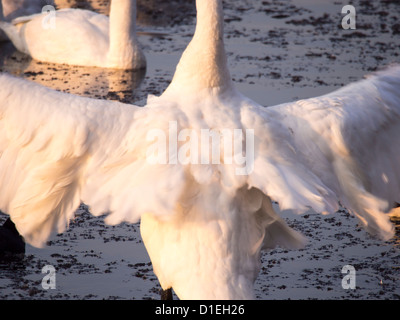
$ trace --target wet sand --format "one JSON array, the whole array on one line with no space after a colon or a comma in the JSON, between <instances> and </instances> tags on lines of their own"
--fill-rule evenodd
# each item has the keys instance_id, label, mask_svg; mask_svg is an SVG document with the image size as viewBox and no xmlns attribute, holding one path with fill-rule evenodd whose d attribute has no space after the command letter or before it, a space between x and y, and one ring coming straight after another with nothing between
<instances>
[{"instance_id":1,"label":"wet sand","mask_svg":"<svg viewBox=\"0 0 400 320\"><path fill-rule=\"evenodd\" d=\"M225 40L232 78L241 92L263 105L268 106L327 93L391 63L400 63L400 4L397 0L367 1L353 1L357 14L356 30L343 30L341 26L341 8L348 3L344 1L312 0L287 1L225 0ZM83 205L65 233L53 236L45 248L39 250L28 245L25 258L0 261L0 299L159 299L159 285L140 237L139 225L124 224L113 227L105 225L102 218L92 217ZM384 242L371 238L345 210L334 215L324 216L312 212L298 217L286 211L282 214L291 226L305 235L310 240L305 249L292 251L277 249L264 253L262 269L255 285L257 299L400 299L400 259L399 226L396 239ZM180 56L193 34L195 20L194 1L176 0L157 5L157 1L139 1L139 29L147 34L139 37L148 61L147 72L120 71L40 63L16 51L10 43L0 43L0 71L10 73L61 91L101 99L117 100L143 106L149 94L160 95L169 84ZM65 0L58 5L88 8L108 14L108 0ZM44 265L53 265L56 270L56 289L44 290L41 284L44 276L41 271ZM356 271L356 289L342 289L342 269L344 265L353 265ZM167 33L162 37L151 34L148 30ZM6 219L6 215L0 215L0 224Z\"/></svg>"}]
</instances>

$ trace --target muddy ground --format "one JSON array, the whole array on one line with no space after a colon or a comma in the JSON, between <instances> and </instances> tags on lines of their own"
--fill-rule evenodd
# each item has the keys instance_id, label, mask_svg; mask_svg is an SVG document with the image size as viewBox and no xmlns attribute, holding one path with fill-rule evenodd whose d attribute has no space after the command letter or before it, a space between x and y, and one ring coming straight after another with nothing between
<instances>
[{"instance_id":1,"label":"muddy ground","mask_svg":"<svg viewBox=\"0 0 400 320\"><path fill-rule=\"evenodd\" d=\"M225 0L225 40L232 77L237 87L246 95L266 106L327 93L387 65L400 62L400 2L396 0L367 1L363 0L351 1L356 10L356 30L343 30L341 9L348 1L311 0L285 1ZM140 237L139 225L124 224L112 227L105 225L102 218L92 217L85 206L81 206L66 232L52 237L45 249L39 249L28 246L25 257L0 262L0 299L159 299L159 285ZM400 259L399 226L396 238L386 242L374 239L358 226L356 219L343 210L334 215L324 216L311 212L301 216L295 216L288 212L281 213L292 227L302 232L310 241L303 250L290 251L279 249L264 253L262 257L263 266L255 285L257 299L400 299ZM144 106L148 94L160 95L170 82L179 57L193 34L195 19L194 1L181 0L167 1L153 1L139 0L139 29L144 33L139 37L148 61L146 72L118 71L50 64L37 62L16 51L10 43L0 43L0 70L37 82L57 90L100 99L117 100ZM108 0L58 0L59 7L81 7L107 14L109 9ZM356 289L342 288L342 267L350 264L356 269ZM42 285L44 265L53 265L56 271L56 288L45 290ZM0 223L6 219L6 215L0 215Z\"/></svg>"}]
</instances>

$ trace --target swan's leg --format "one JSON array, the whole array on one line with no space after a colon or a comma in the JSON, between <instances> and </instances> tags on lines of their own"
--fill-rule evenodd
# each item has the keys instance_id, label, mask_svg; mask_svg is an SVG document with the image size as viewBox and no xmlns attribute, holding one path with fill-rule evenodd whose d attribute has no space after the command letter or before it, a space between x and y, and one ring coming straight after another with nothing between
<instances>
[{"instance_id":1,"label":"swan's leg","mask_svg":"<svg viewBox=\"0 0 400 320\"><path fill-rule=\"evenodd\" d=\"M161 300L173 300L172 289L170 288L166 290L161 289Z\"/></svg>"}]
</instances>

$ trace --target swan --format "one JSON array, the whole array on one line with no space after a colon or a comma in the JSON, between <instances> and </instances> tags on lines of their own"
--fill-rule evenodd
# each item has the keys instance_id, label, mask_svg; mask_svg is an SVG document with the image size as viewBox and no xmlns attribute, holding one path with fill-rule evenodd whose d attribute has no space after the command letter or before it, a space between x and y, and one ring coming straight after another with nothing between
<instances>
[{"instance_id":1,"label":"swan","mask_svg":"<svg viewBox=\"0 0 400 320\"><path fill-rule=\"evenodd\" d=\"M141 222L141 234L156 274L164 291L173 288L179 299L254 299L253 284L261 268L260 251L276 247L302 248L307 240L294 230L275 212L272 201L276 201L282 209L289 209L299 214L312 208L319 213L334 213L342 205L355 215L368 232L384 240L393 236L394 228L387 214L400 199L400 178L398 137L400 133L400 66L393 66L326 95L265 108L238 92L230 78L223 38L223 13L222 0L196 0L197 24L193 38L182 55L171 83L160 97L150 96L145 107L81 97L56 91L6 74L0 75L0 210L8 214L27 243L42 248L53 231L63 232L81 202L89 205L91 214L98 216L107 213L105 220L108 224Z\"/></svg>"},{"instance_id":2,"label":"swan","mask_svg":"<svg viewBox=\"0 0 400 320\"><path fill-rule=\"evenodd\" d=\"M21 16L30 15L36 13L41 12L43 7L46 5L54 5L54 1L50 0L0 0L0 20L9 22L15 18ZM0 30L0 41L7 41L8 39L4 33Z\"/></svg>"},{"instance_id":3,"label":"swan","mask_svg":"<svg viewBox=\"0 0 400 320\"><path fill-rule=\"evenodd\" d=\"M111 0L110 17L86 10L78 9L62 9L54 12L39 14L16 18L12 23L0 22L0 27L7 35L18 50L39 61L82 66L122 69L138 69L145 68L146 60L136 37L136 0Z\"/></svg>"}]
</instances>

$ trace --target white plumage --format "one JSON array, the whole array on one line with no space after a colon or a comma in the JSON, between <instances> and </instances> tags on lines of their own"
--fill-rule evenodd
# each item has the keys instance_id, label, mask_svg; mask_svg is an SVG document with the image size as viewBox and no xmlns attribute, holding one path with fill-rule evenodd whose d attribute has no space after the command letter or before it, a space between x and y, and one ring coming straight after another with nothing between
<instances>
[{"instance_id":1,"label":"white plumage","mask_svg":"<svg viewBox=\"0 0 400 320\"><path fill-rule=\"evenodd\" d=\"M277 246L298 248L304 245L304 238L286 225L273 209L271 200L277 201L282 208L301 213L310 207L319 212L336 212L340 202L358 217L367 230L383 239L393 236L393 227L386 214L400 198L400 178L398 137L400 133L400 66L395 66L327 95L268 108L264 108L236 91L229 75L223 41L222 0L197 0L197 25L194 37L182 56L171 84L160 97L151 97L144 108L112 102L89 99L61 93L5 75L0 75L0 209L10 215L20 233L33 245L42 246L53 230L63 231L81 200L89 205L93 214L109 213L105 221L111 224L141 221L141 232L156 274L164 290L172 287L181 299L253 299L253 283L260 269L260 250ZM248 174L237 175L237 170L244 164L233 161L237 153L214 163L181 162L166 148L167 163L150 163L148 153L155 143L149 137L149 132L169 132L172 123L176 125L176 131L192 130L200 138L202 130L254 132L254 144L248 146L244 134L238 145L255 148ZM173 136L167 134L168 145L176 143L178 149L187 146L187 139L173 141Z\"/></svg>"},{"instance_id":2,"label":"white plumage","mask_svg":"<svg viewBox=\"0 0 400 320\"><path fill-rule=\"evenodd\" d=\"M86 10L78 9L63 9L50 13L42 13L15 19L12 23L0 22L0 27L7 35L18 50L39 61L93 67L124 69L138 69L146 67L146 61L136 37L136 0L113 0L111 4L110 17Z\"/></svg>"}]
</instances>

